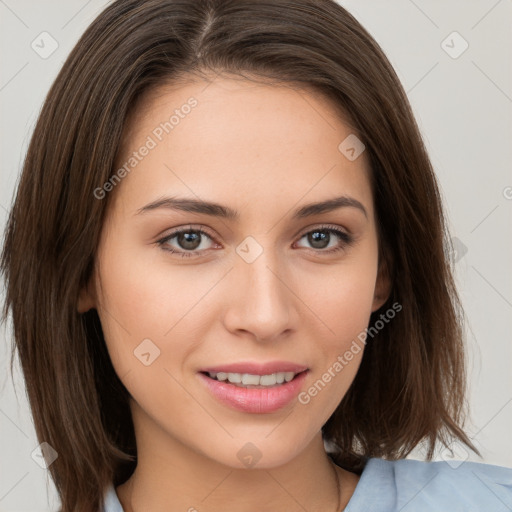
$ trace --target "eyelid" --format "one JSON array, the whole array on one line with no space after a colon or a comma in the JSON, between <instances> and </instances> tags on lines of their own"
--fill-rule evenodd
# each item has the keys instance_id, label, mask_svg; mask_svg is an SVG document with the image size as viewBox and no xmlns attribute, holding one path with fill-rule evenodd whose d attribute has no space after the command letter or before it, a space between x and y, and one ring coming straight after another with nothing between
<instances>
[{"instance_id":1,"label":"eyelid","mask_svg":"<svg viewBox=\"0 0 512 512\"><path fill-rule=\"evenodd\" d=\"M296 243L306 235L312 232L326 230L332 232L342 240L337 247L325 250L310 248L304 248L319 254L330 254L342 250L354 242L354 236L347 230L338 225L322 224L314 224L302 229L295 237L297 239ZM169 233L160 238L156 243L161 246L174 237L183 232L192 231L208 236L216 245L220 245L215 236L211 233L209 228L198 224L189 224L174 229ZM170 249L162 249L169 252L183 256L189 256L191 257L198 256L211 249L204 249L200 251L189 251Z\"/></svg>"},{"instance_id":2,"label":"eyelid","mask_svg":"<svg viewBox=\"0 0 512 512\"><path fill-rule=\"evenodd\" d=\"M348 237L352 236L350 232L346 229L338 225L322 223L319 224L317 223L302 229L297 236L302 237L307 234L313 231L318 230L318 231L323 230L331 230L340 232L344 233Z\"/></svg>"},{"instance_id":3,"label":"eyelid","mask_svg":"<svg viewBox=\"0 0 512 512\"><path fill-rule=\"evenodd\" d=\"M156 240L156 244L162 246L168 241L183 232L193 231L208 236L212 241L215 245L220 245L216 238L216 236L211 233L210 229L202 225L196 224L189 224L172 229L168 234L162 235ZM200 254L206 250L200 251L182 251L191 255ZM163 249L171 252L180 253L181 251L177 250L173 250Z\"/></svg>"},{"instance_id":4,"label":"eyelid","mask_svg":"<svg viewBox=\"0 0 512 512\"><path fill-rule=\"evenodd\" d=\"M171 238L182 232L193 231L203 233L210 237L211 239L216 241L216 236L213 231L203 225L197 224L188 224L175 228L171 229L167 234L157 236L159 240Z\"/></svg>"},{"instance_id":5,"label":"eyelid","mask_svg":"<svg viewBox=\"0 0 512 512\"><path fill-rule=\"evenodd\" d=\"M313 225L304 229L298 237L299 240L308 234L317 231L328 231L335 234L341 240L340 244L333 248L326 250L307 248L310 251L320 254L331 254L346 249L354 243L356 239L354 235L344 228L338 225L322 224L320 225Z\"/></svg>"},{"instance_id":6,"label":"eyelid","mask_svg":"<svg viewBox=\"0 0 512 512\"><path fill-rule=\"evenodd\" d=\"M159 235L159 239L168 238L181 232L189 230L194 231L202 232L206 234L211 238L216 241L216 236L210 228L200 224L187 224L173 229L167 234L163 235ZM343 232L348 237L352 237L351 231L341 226L329 224L315 223L300 230L294 237L302 237L310 232L315 230L330 229Z\"/></svg>"}]
</instances>

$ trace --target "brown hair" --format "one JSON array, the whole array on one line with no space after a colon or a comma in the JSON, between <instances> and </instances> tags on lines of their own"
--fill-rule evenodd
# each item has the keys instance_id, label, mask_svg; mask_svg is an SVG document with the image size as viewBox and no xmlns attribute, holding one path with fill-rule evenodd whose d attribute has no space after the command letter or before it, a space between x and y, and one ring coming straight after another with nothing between
<instances>
[{"instance_id":1,"label":"brown hair","mask_svg":"<svg viewBox=\"0 0 512 512\"><path fill-rule=\"evenodd\" d=\"M10 364L17 348L23 370L38 439L49 443L59 454L49 469L61 499L63 512L98 510L106 485L124 483L136 466L136 450L127 392L111 365L96 310L77 314L77 298L93 272L97 246L110 197L98 201L93 192L112 176L126 121L143 92L194 73L210 71L297 84L330 98L344 115L367 148L378 227L380 262L391 278L392 289L386 305L371 315L372 326L385 306L397 302L404 309L368 342L359 371L345 397L322 429L324 440L336 448L335 460L343 467L360 473L366 457L403 458L419 443L428 442L427 460L432 458L436 443L458 439L478 453L461 427L467 412L462 308L454 284L449 254L450 244L435 176L405 92L381 48L355 18L333 0L118 0L109 5L87 29L65 62L44 103L29 146L7 229L1 264L6 281L5 319L11 311L15 338Z\"/></svg>"}]
</instances>

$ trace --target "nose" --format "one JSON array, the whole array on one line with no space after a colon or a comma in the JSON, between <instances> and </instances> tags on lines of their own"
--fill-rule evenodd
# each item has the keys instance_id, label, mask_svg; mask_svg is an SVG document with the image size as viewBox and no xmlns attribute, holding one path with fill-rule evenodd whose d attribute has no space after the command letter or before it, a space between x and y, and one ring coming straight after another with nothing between
<instances>
[{"instance_id":1,"label":"nose","mask_svg":"<svg viewBox=\"0 0 512 512\"><path fill-rule=\"evenodd\" d=\"M237 256L234 267L230 274L227 307L224 320L225 326L229 331L239 335L240 332L249 333L258 341L272 341L289 333L296 326L292 325L297 317L295 308L296 298L289 283L289 274L273 255L271 250L265 249L261 255L254 261L250 263Z\"/></svg>"}]
</instances>

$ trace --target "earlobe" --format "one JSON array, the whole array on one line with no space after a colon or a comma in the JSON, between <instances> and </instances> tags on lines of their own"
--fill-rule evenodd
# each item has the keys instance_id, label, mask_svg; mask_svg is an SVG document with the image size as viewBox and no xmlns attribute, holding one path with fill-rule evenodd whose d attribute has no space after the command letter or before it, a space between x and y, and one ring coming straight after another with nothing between
<instances>
[{"instance_id":1,"label":"earlobe","mask_svg":"<svg viewBox=\"0 0 512 512\"><path fill-rule=\"evenodd\" d=\"M90 289L89 283L87 286L83 287L80 291L78 299L77 308L78 313L84 313L96 307L96 303L94 295Z\"/></svg>"},{"instance_id":2,"label":"earlobe","mask_svg":"<svg viewBox=\"0 0 512 512\"><path fill-rule=\"evenodd\" d=\"M377 276L372 307L372 312L374 312L380 308L388 299L391 293L391 281L390 276L389 267L386 261L382 259L379 264L378 274Z\"/></svg>"}]
</instances>

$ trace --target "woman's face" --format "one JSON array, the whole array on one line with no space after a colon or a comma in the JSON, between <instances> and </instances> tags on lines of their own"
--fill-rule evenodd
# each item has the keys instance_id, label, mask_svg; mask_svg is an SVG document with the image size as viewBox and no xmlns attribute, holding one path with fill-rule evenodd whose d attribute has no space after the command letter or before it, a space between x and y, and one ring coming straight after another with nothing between
<instances>
[{"instance_id":1,"label":"woman's face","mask_svg":"<svg viewBox=\"0 0 512 512\"><path fill-rule=\"evenodd\" d=\"M319 95L285 86L262 85L247 81L218 78L211 83L199 82L162 89L146 98L130 122L116 168L127 164L119 179L101 189L113 195L97 255L96 277L92 287L81 295L79 310L97 307L114 368L133 399L131 406L137 435L160 452L164 446L184 448L228 466L245 467L248 454L258 458L258 467L273 467L296 457L315 437L341 401L356 374L363 352L359 335L368 325L370 314L385 302L377 279L378 259L377 235L366 154L360 150L350 130L335 113L333 106ZM243 382L256 382L253 375L270 374L257 388L244 388L228 382L220 383L201 372L212 369L235 374L252 374ZM305 208L341 197L345 198L337 208ZM288 384L281 371L296 373L307 369ZM238 363L275 366L225 368Z\"/></svg>"}]
</instances>

